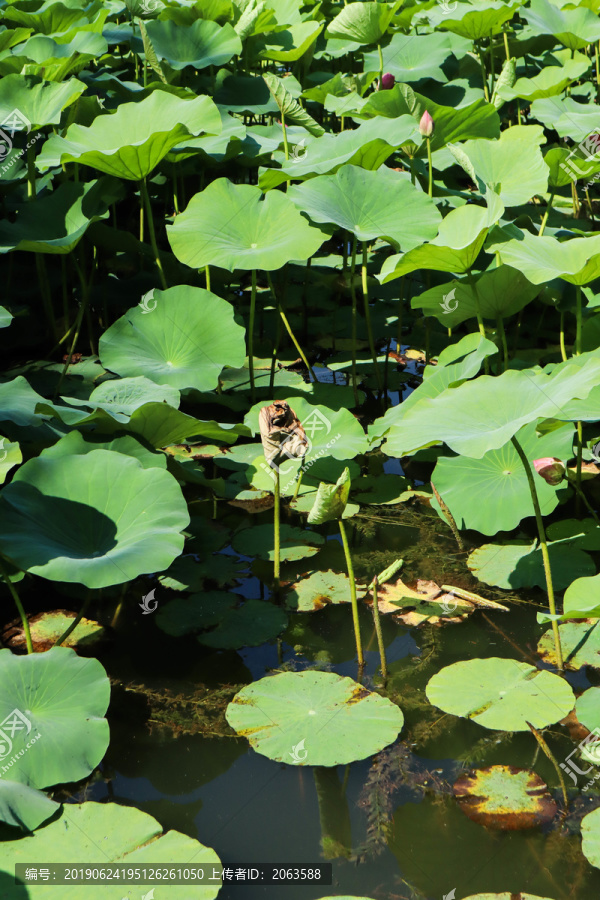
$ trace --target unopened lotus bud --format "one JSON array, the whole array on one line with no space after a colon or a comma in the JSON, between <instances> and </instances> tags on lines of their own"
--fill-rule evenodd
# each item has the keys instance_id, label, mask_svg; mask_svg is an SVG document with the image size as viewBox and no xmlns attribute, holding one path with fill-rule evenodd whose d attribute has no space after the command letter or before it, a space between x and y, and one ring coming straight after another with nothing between
<instances>
[{"instance_id":1,"label":"unopened lotus bud","mask_svg":"<svg viewBox=\"0 0 600 900\"><path fill-rule=\"evenodd\" d=\"M432 135L434 128L434 123L432 117L426 110L422 116L419 125L419 131L421 135L425 137L429 137Z\"/></svg>"},{"instance_id":2,"label":"unopened lotus bud","mask_svg":"<svg viewBox=\"0 0 600 900\"><path fill-rule=\"evenodd\" d=\"M556 458L547 457L534 460L534 466L537 473L549 484L554 486L559 484L566 476L566 468L562 461Z\"/></svg>"},{"instance_id":3,"label":"unopened lotus bud","mask_svg":"<svg viewBox=\"0 0 600 900\"><path fill-rule=\"evenodd\" d=\"M384 73L381 79L379 90L388 90L394 87L395 83L395 76L390 73Z\"/></svg>"}]
</instances>

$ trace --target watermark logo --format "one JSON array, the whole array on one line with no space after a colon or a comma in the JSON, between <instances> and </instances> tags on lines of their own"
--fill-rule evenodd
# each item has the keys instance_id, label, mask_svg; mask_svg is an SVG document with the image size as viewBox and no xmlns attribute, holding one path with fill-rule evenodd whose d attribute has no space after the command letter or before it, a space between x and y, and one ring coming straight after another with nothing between
<instances>
[{"instance_id":1,"label":"watermark logo","mask_svg":"<svg viewBox=\"0 0 600 900\"><path fill-rule=\"evenodd\" d=\"M593 459L598 463L600 463L600 441L593 446L591 451ZM0 444L1 446L1 441Z\"/></svg>"},{"instance_id":2,"label":"watermark logo","mask_svg":"<svg viewBox=\"0 0 600 900\"><path fill-rule=\"evenodd\" d=\"M302 422L302 426L305 432L310 439L314 439L315 434L318 433L324 432L324 436L328 435L331 430L331 423L317 408Z\"/></svg>"},{"instance_id":3,"label":"watermark logo","mask_svg":"<svg viewBox=\"0 0 600 900\"><path fill-rule=\"evenodd\" d=\"M443 900L454 900L456 891L456 888L454 888L446 895L444 895Z\"/></svg>"},{"instance_id":4,"label":"watermark logo","mask_svg":"<svg viewBox=\"0 0 600 900\"><path fill-rule=\"evenodd\" d=\"M307 758L308 752L304 747L305 739L302 739L298 744L292 747L292 751L288 751L288 755L291 756L294 763L301 763Z\"/></svg>"},{"instance_id":5,"label":"watermark logo","mask_svg":"<svg viewBox=\"0 0 600 900\"><path fill-rule=\"evenodd\" d=\"M458 301L456 299L454 305L452 305L452 302L455 298L456 288L454 288L448 293L443 296L443 301L439 304L442 308L444 314L452 313L457 309L458 305Z\"/></svg>"},{"instance_id":6,"label":"watermark logo","mask_svg":"<svg viewBox=\"0 0 600 900\"><path fill-rule=\"evenodd\" d=\"M279 457L287 457L290 462L277 465L273 460L269 466L261 462L261 467L274 481L276 478L275 471L285 476L289 471L293 471L293 462L301 457L304 461L300 469L288 483L283 486L282 491L287 492L292 488L296 480L330 450L342 436L340 432L333 436L316 454L312 453L315 435L322 439L329 436L332 430L331 422L318 409L314 409L301 424L289 432L279 446L278 453ZM300 443L304 452L300 452Z\"/></svg>"},{"instance_id":7,"label":"watermark logo","mask_svg":"<svg viewBox=\"0 0 600 900\"><path fill-rule=\"evenodd\" d=\"M157 11L162 8L163 4L158 0L140 0L139 7L145 14L149 14Z\"/></svg>"},{"instance_id":8,"label":"watermark logo","mask_svg":"<svg viewBox=\"0 0 600 900\"><path fill-rule=\"evenodd\" d=\"M141 309L143 314L149 313L153 311L157 306L157 300L152 298L152 292L144 296L138 305Z\"/></svg>"},{"instance_id":9,"label":"watermark logo","mask_svg":"<svg viewBox=\"0 0 600 900\"><path fill-rule=\"evenodd\" d=\"M448 2L448 0L439 0L438 4L440 7L443 15L451 14L457 8L458 4L457 2Z\"/></svg>"},{"instance_id":10,"label":"watermark logo","mask_svg":"<svg viewBox=\"0 0 600 900\"><path fill-rule=\"evenodd\" d=\"M0 724L0 759L4 759L11 754L13 747L13 740L16 734L24 733L29 734L32 726L30 720L19 710L15 708Z\"/></svg>"},{"instance_id":11,"label":"watermark logo","mask_svg":"<svg viewBox=\"0 0 600 900\"><path fill-rule=\"evenodd\" d=\"M0 462L2 462L7 458L8 452L4 447L4 444L5 438L1 438L0 441Z\"/></svg>"},{"instance_id":12,"label":"watermark logo","mask_svg":"<svg viewBox=\"0 0 600 900\"><path fill-rule=\"evenodd\" d=\"M0 122L0 163L7 159L13 148L13 139L17 131L29 134L32 128L31 122L15 107L9 115ZM25 147L14 154L10 160L0 167L0 174L5 174L25 153L27 149L43 136L42 131L34 135L32 139L28 141Z\"/></svg>"},{"instance_id":13,"label":"watermark logo","mask_svg":"<svg viewBox=\"0 0 600 900\"><path fill-rule=\"evenodd\" d=\"M560 767L566 772L573 781L575 787L578 783L578 775L585 776L594 770L594 764L590 765L586 770L582 770L571 758L578 750L585 753L585 758L590 761L600 765L600 728L596 728L585 737L579 744L566 758L564 763L559 763ZM587 784L582 787L582 791L586 791L592 784L600 778L600 772L598 772Z\"/></svg>"},{"instance_id":14,"label":"watermark logo","mask_svg":"<svg viewBox=\"0 0 600 900\"><path fill-rule=\"evenodd\" d=\"M451 592L444 596L448 599L444 599L440 604L440 607L444 615L450 615L454 613L458 607L458 603L455 599L455 594Z\"/></svg>"},{"instance_id":15,"label":"watermark logo","mask_svg":"<svg viewBox=\"0 0 600 900\"><path fill-rule=\"evenodd\" d=\"M141 900L154 900L155 895L154 894L154 888L152 888L148 893L141 896ZM122 900L130 900L130 898L124 897L123 896Z\"/></svg>"},{"instance_id":16,"label":"watermark logo","mask_svg":"<svg viewBox=\"0 0 600 900\"><path fill-rule=\"evenodd\" d=\"M158 605L158 601L154 599L155 589L152 589L149 593L142 598L142 603L138 604L143 610L143 615L149 614L154 612ZM151 601L154 601L154 606L150 606Z\"/></svg>"},{"instance_id":17,"label":"watermark logo","mask_svg":"<svg viewBox=\"0 0 600 900\"><path fill-rule=\"evenodd\" d=\"M296 163L303 161L307 155L306 140L304 137L293 149L291 155L291 162Z\"/></svg>"},{"instance_id":18,"label":"watermark logo","mask_svg":"<svg viewBox=\"0 0 600 900\"><path fill-rule=\"evenodd\" d=\"M568 155L564 163L560 163L560 166L575 183L579 177L587 177L590 173L591 169L582 172L577 163L585 165L587 161L592 160L598 161L600 153L600 128L596 128L585 137L582 141L578 143ZM585 155L586 159L582 158L581 154Z\"/></svg>"}]
</instances>

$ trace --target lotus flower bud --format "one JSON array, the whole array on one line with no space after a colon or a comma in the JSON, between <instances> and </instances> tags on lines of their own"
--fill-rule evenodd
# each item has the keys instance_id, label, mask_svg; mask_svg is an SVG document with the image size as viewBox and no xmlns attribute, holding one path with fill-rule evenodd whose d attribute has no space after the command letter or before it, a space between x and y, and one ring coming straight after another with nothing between
<instances>
[{"instance_id":1,"label":"lotus flower bud","mask_svg":"<svg viewBox=\"0 0 600 900\"><path fill-rule=\"evenodd\" d=\"M425 137L429 137L432 135L434 128L434 123L432 117L426 110L422 116L419 125L419 130L421 135Z\"/></svg>"},{"instance_id":2,"label":"lotus flower bud","mask_svg":"<svg viewBox=\"0 0 600 900\"><path fill-rule=\"evenodd\" d=\"M384 73L382 76L380 85L378 90L388 90L394 87L395 81L395 76L390 73Z\"/></svg>"},{"instance_id":3,"label":"lotus flower bud","mask_svg":"<svg viewBox=\"0 0 600 900\"><path fill-rule=\"evenodd\" d=\"M561 459L546 457L534 460L534 466L537 473L549 484L554 486L559 484L566 476L566 468Z\"/></svg>"}]
</instances>

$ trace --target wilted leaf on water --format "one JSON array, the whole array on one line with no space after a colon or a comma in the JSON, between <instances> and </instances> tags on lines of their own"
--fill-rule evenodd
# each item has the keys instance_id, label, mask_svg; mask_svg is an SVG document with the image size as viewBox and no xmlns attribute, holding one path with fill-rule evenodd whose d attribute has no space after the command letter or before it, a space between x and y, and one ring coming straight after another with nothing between
<instances>
[{"instance_id":1,"label":"wilted leaf on water","mask_svg":"<svg viewBox=\"0 0 600 900\"><path fill-rule=\"evenodd\" d=\"M378 605L380 613L390 613L395 615L395 620L411 628L426 622L437 625L448 622L458 623L475 609L475 605L451 593L445 592L433 581L417 580L416 591L405 585L401 579L397 579L394 583L380 584L378 588ZM371 607L373 601L371 588L365 598Z\"/></svg>"},{"instance_id":2,"label":"wilted leaf on water","mask_svg":"<svg viewBox=\"0 0 600 900\"><path fill-rule=\"evenodd\" d=\"M506 765L496 765L473 770L460 776L454 784L453 789L462 811L472 820L489 828L503 830L520 830L546 823L552 819L557 811L557 806L551 795L545 782L533 771Z\"/></svg>"}]
</instances>

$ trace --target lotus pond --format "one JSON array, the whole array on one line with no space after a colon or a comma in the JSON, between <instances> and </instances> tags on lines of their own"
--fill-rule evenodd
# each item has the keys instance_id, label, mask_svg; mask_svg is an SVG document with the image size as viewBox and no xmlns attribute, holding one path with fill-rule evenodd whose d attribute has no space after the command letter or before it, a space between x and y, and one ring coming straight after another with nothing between
<instances>
[{"instance_id":1,"label":"lotus pond","mask_svg":"<svg viewBox=\"0 0 600 900\"><path fill-rule=\"evenodd\" d=\"M600 893L600 433L600 126L600 0L395 0L107 0L0 0L0 596L0 895L3 900L260 900L593 900ZM203 881L128 875L158 864L170 871L205 865ZM279 872L273 885L247 872L261 863ZM120 881L92 873L122 871Z\"/></svg>"}]
</instances>

